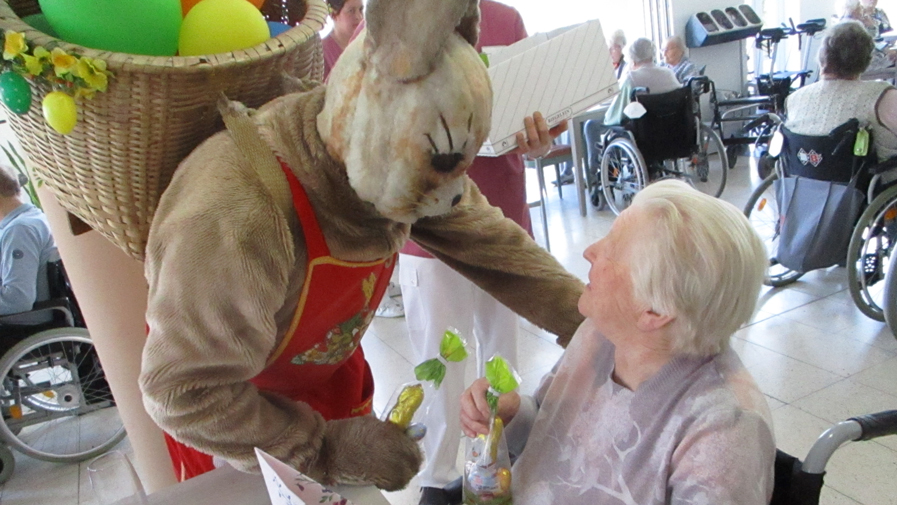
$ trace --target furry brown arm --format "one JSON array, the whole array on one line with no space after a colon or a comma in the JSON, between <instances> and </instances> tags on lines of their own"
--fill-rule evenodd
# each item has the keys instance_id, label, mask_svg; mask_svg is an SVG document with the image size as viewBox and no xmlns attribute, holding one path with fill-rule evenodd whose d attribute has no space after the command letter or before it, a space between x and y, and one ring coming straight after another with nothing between
<instances>
[{"instance_id":1,"label":"furry brown arm","mask_svg":"<svg viewBox=\"0 0 897 505\"><path fill-rule=\"evenodd\" d=\"M513 310L536 325L558 335L558 343L565 347L584 318L578 311L577 304L584 287L583 282L567 272L552 255L536 244L520 226L503 216L500 210L491 206L472 181L466 177L464 197L449 215L420 220L411 227L411 238L425 249L476 284Z\"/></svg>"},{"instance_id":2,"label":"furry brown arm","mask_svg":"<svg viewBox=\"0 0 897 505\"><path fill-rule=\"evenodd\" d=\"M262 395L247 381L262 370L278 336L277 309L283 307L295 258L289 226L264 193L264 188L242 166L243 160L223 135L211 139L184 163L160 202L150 235L146 264L149 293L147 319L150 330L144 353L140 381L146 408L155 421L178 440L203 451L226 459L241 470L255 470L257 463L252 447L257 446L292 465L300 468L315 458L321 446L325 428L324 419L307 405L273 395Z\"/></svg>"}]
</instances>

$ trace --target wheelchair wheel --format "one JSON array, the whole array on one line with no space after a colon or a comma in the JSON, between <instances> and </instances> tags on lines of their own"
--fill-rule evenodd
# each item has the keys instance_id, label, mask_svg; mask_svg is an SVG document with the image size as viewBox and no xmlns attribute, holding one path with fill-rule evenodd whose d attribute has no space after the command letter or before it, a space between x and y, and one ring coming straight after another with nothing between
<instances>
[{"instance_id":1,"label":"wheelchair wheel","mask_svg":"<svg viewBox=\"0 0 897 505\"><path fill-rule=\"evenodd\" d=\"M778 248L780 215L773 182L778 178L778 172L773 172L755 189L744 208L744 213L764 243L770 257L768 270L763 284L774 287L780 287L794 282L801 277L804 273L789 269L779 264L774 255Z\"/></svg>"},{"instance_id":2,"label":"wheelchair wheel","mask_svg":"<svg viewBox=\"0 0 897 505\"><path fill-rule=\"evenodd\" d=\"M14 471L15 463L14 455L9 447L5 445L0 445L0 484L7 482L11 477Z\"/></svg>"},{"instance_id":3,"label":"wheelchair wheel","mask_svg":"<svg viewBox=\"0 0 897 505\"><path fill-rule=\"evenodd\" d=\"M92 342L85 328L61 328L44 331L25 339L17 344L0 359L0 401L4 406L0 424L0 438L17 450L34 458L52 462L79 462L106 452L124 438L125 430Z\"/></svg>"},{"instance_id":4,"label":"wheelchair wheel","mask_svg":"<svg viewBox=\"0 0 897 505\"><path fill-rule=\"evenodd\" d=\"M885 278L884 301L884 312L885 320L892 334L897 338L897 261L891 261Z\"/></svg>"},{"instance_id":5,"label":"wheelchair wheel","mask_svg":"<svg viewBox=\"0 0 897 505\"><path fill-rule=\"evenodd\" d=\"M718 134L710 128L702 124L699 131L699 150L690 160L684 160L683 178L701 192L718 198L725 187L729 165L726 149Z\"/></svg>"},{"instance_id":6,"label":"wheelchair wheel","mask_svg":"<svg viewBox=\"0 0 897 505\"><path fill-rule=\"evenodd\" d=\"M641 154L631 140L627 138L618 138L610 142L602 155L600 171L601 183L603 189L605 200L613 212L618 215L630 205L636 193L645 187L648 182L646 164Z\"/></svg>"},{"instance_id":7,"label":"wheelchair wheel","mask_svg":"<svg viewBox=\"0 0 897 505\"><path fill-rule=\"evenodd\" d=\"M885 321L884 308L885 302L885 274L888 270L892 251L897 240L897 185L879 194L863 212L852 234L847 255L848 286L851 295L860 311L874 320Z\"/></svg>"}]
</instances>

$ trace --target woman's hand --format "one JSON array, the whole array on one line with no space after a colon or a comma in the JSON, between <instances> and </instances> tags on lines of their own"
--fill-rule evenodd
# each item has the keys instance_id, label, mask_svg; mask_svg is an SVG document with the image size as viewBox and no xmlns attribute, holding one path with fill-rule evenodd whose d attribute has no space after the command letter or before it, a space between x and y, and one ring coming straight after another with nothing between
<instances>
[{"instance_id":1,"label":"woman's hand","mask_svg":"<svg viewBox=\"0 0 897 505\"><path fill-rule=\"evenodd\" d=\"M533 116L524 118L525 132L517 132L516 137L518 147L512 153L526 156L531 159L539 158L547 154L551 147L553 139L558 136L567 129L567 122L562 122L553 128L549 129L546 121L540 112L535 112Z\"/></svg>"},{"instance_id":2,"label":"woman's hand","mask_svg":"<svg viewBox=\"0 0 897 505\"><path fill-rule=\"evenodd\" d=\"M488 434L491 411L486 400L486 392L490 386L486 378L479 378L461 395L461 419L462 429L467 437L473 438L479 434ZM499 396L498 414L506 426L511 421L518 411L520 406L520 396L515 391Z\"/></svg>"}]
</instances>

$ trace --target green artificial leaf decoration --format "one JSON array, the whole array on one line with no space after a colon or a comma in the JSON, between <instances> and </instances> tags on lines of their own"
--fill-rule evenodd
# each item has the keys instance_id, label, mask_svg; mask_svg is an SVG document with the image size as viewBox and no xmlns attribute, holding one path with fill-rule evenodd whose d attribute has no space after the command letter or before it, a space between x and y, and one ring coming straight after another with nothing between
<instances>
[{"instance_id":1,"label":"green artificial leaf decoration","mask_svg":"<svg viewBox=\"0 0 897 505\"><path fill-rule=\"evenodd\" d=\"M501 394L510 392L519 387L520 381L519 377L516 372L510 366L504 358L499 355L495 355L485 364L485 371L486 377L491 387Z\"/></svg>"},{"instance_id":2,"label":"green artificial leaf decoration","mask_svg":"<svg viewBox=\"0 0 897 505\"><path fill-rule=\"evenodd\" d=\"M499 395L508 393L519 387L520 381L519 375L507 362L501 355L496 355L486 362L485 369L486 378L490 385L490 389L486 393L487 402L492 412L497 414Z\"/></svg>"},{"instance_id":3,"label":"green artificial leaf decoration","mask_svg":"<svg viewBox=\"0 0 897 505\"><path fill-rule=\"evenodd\" d=\"M435 358L434 358L417 365L414 369L417 380L421 381L425 381L429 380L433 382L435 390L439 388L446 374L446 367L442 362Z\"/></svg>"},{"instance_id":4,"label":"green artificial leaf decoration","mask_svg":"<svg viewBox=\"0 0 897 505\"><path fill-rule=\"evenodd\" d=\"M450 362L459 362L467 358L468 354L465 341L458 334L451 330L447 330L444 334L440 346L440 355L446 360Z\"/></svg>"},{"instance_id":5,"label":"green artificial leaf decoration","mask_svg":"<svg viewBox=\"0 0 897 505\"><path fill-rule=\"evenodd\" d=\"M440 343L440 354L441 358L448 362L459 362L464 360L468 355L465 341L456 331L450 330L446 330ZM435 390L439 388L446 374L447 369L445 363L437 357L423 362L415 367L415 375L418 380L423 381L429 380L433 382Z\"/></svg>"}]
</instances>

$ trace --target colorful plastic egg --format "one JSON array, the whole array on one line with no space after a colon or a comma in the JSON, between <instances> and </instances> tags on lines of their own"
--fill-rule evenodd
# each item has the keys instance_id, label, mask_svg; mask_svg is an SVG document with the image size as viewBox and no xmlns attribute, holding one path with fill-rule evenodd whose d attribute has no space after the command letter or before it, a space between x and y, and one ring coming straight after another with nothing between
<instances>
[{"instance_id":1,"label":"colorful plastic egg","mask_svg":"<svg viewBox=\"0 0 897 505\"><path fill-rule=\"evenodd\" d=\"M0 77L0 99L9 110L17 114L23 114L27 113L31 106L32 100L31 90L28 81L16 72L5 72Z\"/></svg>"},{"instance_id":2,"label":"colorful plastic egg","mask_svg":"<svg viewBox=\"0 0 897 505\"><path fill-rule=\"evenodd\" d=\"M74 99L69 95L61 91L55 91L47 94L42 103L43 114L46 121L54 130L61 134L68 134L73 130L77 122L77 108Z\"/></svg>"}]
</instances>

